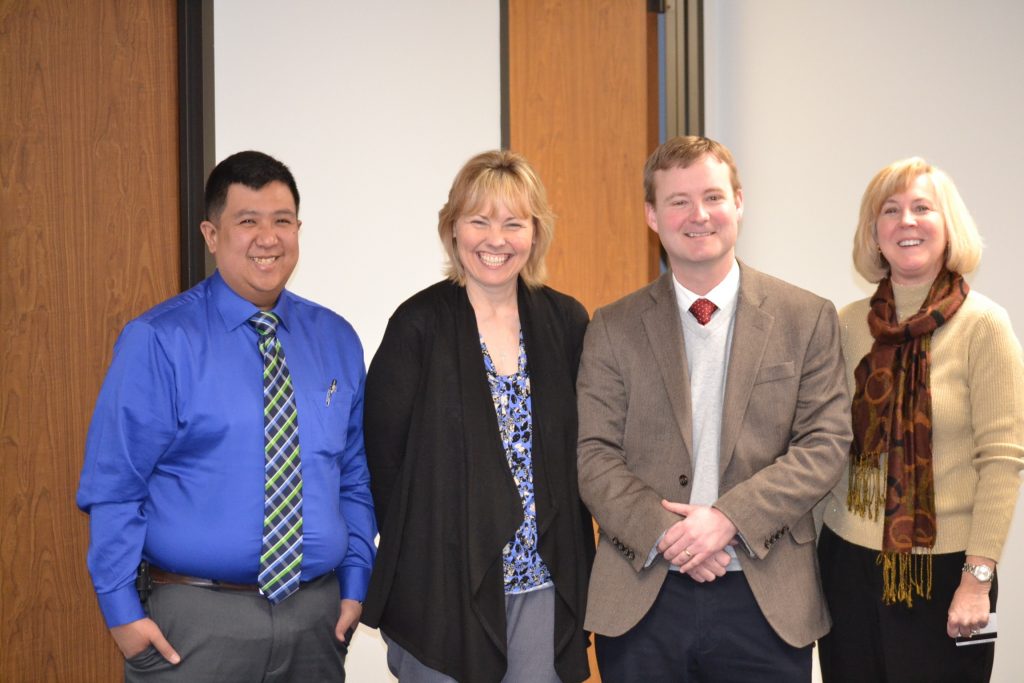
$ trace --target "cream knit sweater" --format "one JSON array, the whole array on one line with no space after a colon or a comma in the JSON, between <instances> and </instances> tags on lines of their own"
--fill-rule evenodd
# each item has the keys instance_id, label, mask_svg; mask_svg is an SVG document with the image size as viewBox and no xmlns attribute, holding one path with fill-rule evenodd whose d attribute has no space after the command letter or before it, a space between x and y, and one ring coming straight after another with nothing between
<instances>
[{"instance_id":1,"label":"cream knit sweater","mask_svg":"<svg viewBox=\"0 0 1024 683\"><path fill-rule=\"evenodd\" d=\"M933 416L933 467L937 524L936 554L961 551L999 561L1015 506L1024 460L1024 359L1005 310L973 289L955 315L932 335L930 378ZM849 470L824 500L824 523L841 537L854 544L874 549L881 549L882 519L868 520L849 511L846 504ZM851 396L855 388L854 369L870 350L873 342L867 323L869 298L848 305L839 312L843 348ZM930 284L913 287L893 286L898 316L901 321L918 311L930 288Z\"/></svg>"}]
</instances>

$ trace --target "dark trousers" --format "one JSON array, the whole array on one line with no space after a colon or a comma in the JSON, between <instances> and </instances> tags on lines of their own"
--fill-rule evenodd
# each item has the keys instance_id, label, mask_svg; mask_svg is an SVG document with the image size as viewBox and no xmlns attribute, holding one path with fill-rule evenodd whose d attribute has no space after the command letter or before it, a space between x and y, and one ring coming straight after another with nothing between
<instances>
[{"instance_id":1,"label":"dark trousers","mask_svg":"<svg viewBox=\"0 0 1024 683\"><path fill-rule=\"evenodd\" d=\"M670 572L652 608L634 628L619 637L596 636L596 653L602 680L606 683L632 682L655 683L750 683L797 683L811 681L811 646L795 648L782 641L765 619L742 572L730 572L712 582L702 584L676 572Z\"/></svg>"},{"instance_id":2,"label":"dark trousers","mask_svg":"<svg viewBox=\"0 0 1024 683\"><path fill-rule=\"evenodd\" d=\"M170 665L152 646L125 662L125 680L131 683L200 682L221 683L343 681L346 646L335 638L334 631L340 612L339 585L333 572L306 584L275 607L259 594L208 589L183 585L157 585L145 604L147 612L182 658L178 666Z\"/></svg>"},{"instance_id":3,"label":"dark trousers","mask_svg":"<svg viewBox=\"0 0 1024 683\"><path fill-rule=\"evenodd\" d=\"M882 572L877 563L878 551L849 543L824 526L818 548L824 590L833 622L832 631L819 641L819 658L824 683L986 683L990 678L994 654L994 644L960 647L946 634L947 612L960 579L965 552L933 555L933 592L930 601L916 596L910 609L901 603L887 606L882 603ZM995 611L997 587L994 579L990 595L991 611Z\"/></svg>"}]
</instances>

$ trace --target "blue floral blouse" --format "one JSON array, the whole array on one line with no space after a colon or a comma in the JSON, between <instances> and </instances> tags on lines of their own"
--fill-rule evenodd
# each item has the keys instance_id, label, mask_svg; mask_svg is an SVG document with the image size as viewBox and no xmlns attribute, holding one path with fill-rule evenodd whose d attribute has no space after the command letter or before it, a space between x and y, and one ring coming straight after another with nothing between
<instances>
[{"instance_id":1,"label":"blue floral blouse","mask_svg":"<svg viewBox=\"0 0 1024 683\"><path fill-rule=\"evenodd\" d=\"M550 574L537 550L538 535L534 494L532 458L532 416L529 375L527 369L525 346L520 331L518 369L513 375L499 375L481 337L481 349L506 459L522 502L524 519L514 536L503 548L504 590L506 594L522 593L552 584Z\"/></svg>"}]
</instances>

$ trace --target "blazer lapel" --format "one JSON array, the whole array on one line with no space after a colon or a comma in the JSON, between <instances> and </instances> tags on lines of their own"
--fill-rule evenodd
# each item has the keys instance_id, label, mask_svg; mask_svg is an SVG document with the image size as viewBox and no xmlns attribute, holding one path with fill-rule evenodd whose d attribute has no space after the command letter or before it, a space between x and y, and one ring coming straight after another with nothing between
<instances>
[{"instance_id":1,"label":"blazer lapel","mask_svg":"<svg viewBox=\"0 0 1024 683\"><path fill-rule=\"evenodd\" d=\"M732 456L753 388L763 357L774 321L774 317L760 308L765 298L758 280L759 275L741 264L741 278L725 391L721 429L722 437L720 460L720 474L723 478Z\"/></svg>"},{"instance_id":2,"label":"blazer lapel","mask_svg":"<svg viewBox=\"0 0 1024 683\"><path fill-rule=\"evenodd\" d=\"M692 417L690 388L684 341L679 313L670 273L665 273L650 290L654 305L642 313L643 324L651 347L651 351L665 384L671 407L686 449L686 460L692 463Z\"/></svg>"}]
</instances>

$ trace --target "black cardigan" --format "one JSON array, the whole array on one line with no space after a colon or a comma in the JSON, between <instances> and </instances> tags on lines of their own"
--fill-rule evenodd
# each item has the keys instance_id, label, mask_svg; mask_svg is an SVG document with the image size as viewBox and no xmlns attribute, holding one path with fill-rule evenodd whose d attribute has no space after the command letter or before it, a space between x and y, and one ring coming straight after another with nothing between
<instances>
[{"instance_id":1,"label":"black cardigan","mask_svg":"<svg viewBox=\"0 0 1024 683\"><path fill-rule=\"evenodd\" d=\"M442 281L411 297L394 312L367 374L365 397L365 442L381 541L362 617L367 626L377 627L423 663L461 682L500 682L507 665L502 550L522 521L521 501L509 471L486 378L475 316L464 287ZM531 386L533 432L532 455L540 553L555 583L555 668L563 682L580 681L589 675L583 624L588 577L594 551L591 519L579 499L576 464L577 422L575 380L588 315L580 302L548 288L529 289L519 281L518 304Z\"/></svg>"}]
</instances>

